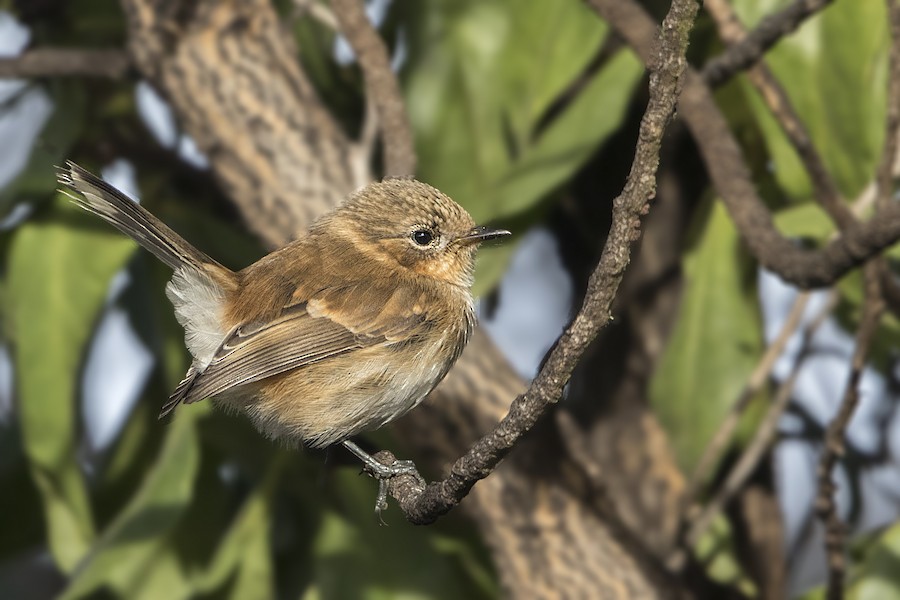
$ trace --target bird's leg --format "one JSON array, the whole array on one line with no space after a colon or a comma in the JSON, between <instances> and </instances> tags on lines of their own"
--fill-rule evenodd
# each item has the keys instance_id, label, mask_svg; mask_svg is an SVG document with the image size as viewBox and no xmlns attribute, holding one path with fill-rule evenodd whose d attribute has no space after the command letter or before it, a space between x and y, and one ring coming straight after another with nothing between
<instances>
[{"instance_id":1,"label":"bird's leg","mask_svg":"<svg viewBox=\"0 0 900 600\"><path fill-rule=\"evenodd\" d=\"M424 486L424 481L418 472L414 463L408 460L395 460L393 464L387 465L380 462L352 441L347 440L341 444L364 464L363 470L379 481L379 488L375 506L375 512L379 519L384 524L381 514L387 507L388 485L391 478L401 475L414 475Z\"/></svg>"}]
</instances>

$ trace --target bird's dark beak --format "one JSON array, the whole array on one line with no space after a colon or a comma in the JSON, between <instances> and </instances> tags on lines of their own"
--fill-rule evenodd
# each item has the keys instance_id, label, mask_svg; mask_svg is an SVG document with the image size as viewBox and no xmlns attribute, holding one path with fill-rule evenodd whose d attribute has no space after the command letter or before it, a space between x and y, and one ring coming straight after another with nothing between
<instances>
[{"instance_id":1,"label":"bird's dark beak","mask_svg":"<svg viewBox=\"0 0 900 600\"><path fill-rule=\"evenodd\" d=\"M483 226L476 226L464 235L455 240L465 245L480 243L485 241L507 236L512 234L508 230Z\"/></svg>"}]
</instances>

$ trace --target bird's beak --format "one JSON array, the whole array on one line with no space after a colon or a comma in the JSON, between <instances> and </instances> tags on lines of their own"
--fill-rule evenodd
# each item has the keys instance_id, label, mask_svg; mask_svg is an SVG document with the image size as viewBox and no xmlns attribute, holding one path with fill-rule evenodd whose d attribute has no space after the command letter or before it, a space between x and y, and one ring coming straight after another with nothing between
<instances>
[{"instance_id":1,"label":"bird's beak","mask_svg":"<svg viewBox=\"0 0 900 600\"><path fill-rule=\"evenodd\" d=\"M485 241L507 236L512 234L508 230L483 226L476 226L464 235L456 239L456 241L465 245L480 243Z\"/></svg>"}]
</instances>

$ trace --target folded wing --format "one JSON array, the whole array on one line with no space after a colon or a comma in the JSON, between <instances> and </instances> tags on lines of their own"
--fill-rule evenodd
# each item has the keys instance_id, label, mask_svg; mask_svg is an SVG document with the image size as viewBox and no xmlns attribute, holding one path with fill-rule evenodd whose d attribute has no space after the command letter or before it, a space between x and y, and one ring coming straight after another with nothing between
<instances>
[{"instance_id":1,"label":"folded wing","mask_svg":"<svg viewBox=\"0 0 900 600\"><path fill-rule=\"evenodd\" d=\"M428 327L426 315L412 310L417 292L399 287L379 296L381 301L358 302L360 291L356 285L324 290L307 302L287 307L274 319L243 324L235 328L226 338L204 369L192 367L161 410L160 417L169 413L180 403L192 403L241 385L258 381L338 355L377 345L403 342L415 337Z\"/></svg>"},{"instance_id":2,"label":"folded wing","mask_svg":"<svg viewBox=\"0 0 900 600\"><path fill-rule=\"evenodd\" d=\"M358 335L330 319L310 316L304 304L288 308L277 318L269 322L244 324L238 327L226 338L208 365L202 372L192 368L163 407L160 416L168 414L180 403L191 403L241 385L257 381L334 356L379 343L384 339Z\"/></svg>"}]
</instances>

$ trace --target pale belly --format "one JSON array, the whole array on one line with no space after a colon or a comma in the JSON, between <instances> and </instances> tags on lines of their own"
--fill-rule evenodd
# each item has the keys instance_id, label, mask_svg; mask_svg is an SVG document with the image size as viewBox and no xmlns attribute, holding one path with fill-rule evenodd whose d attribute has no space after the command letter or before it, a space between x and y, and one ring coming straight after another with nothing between
<instances>
[{"instance_id":1,"label":"pale belly","mask_svg":"<svg viewBox=\"0 0 900 600\"><path fill-rule=\"evenodd\" d=\"M261 432L272 438L301 443L311 447L326 447L365 431L376 429L401 416L422 401L447 373L455 357L443 344L416 345L409 345L393 349L381 347L370 348L335 357L240 388L217 398L218 403L243 409Z\"/></svg>"}]
</instances>

